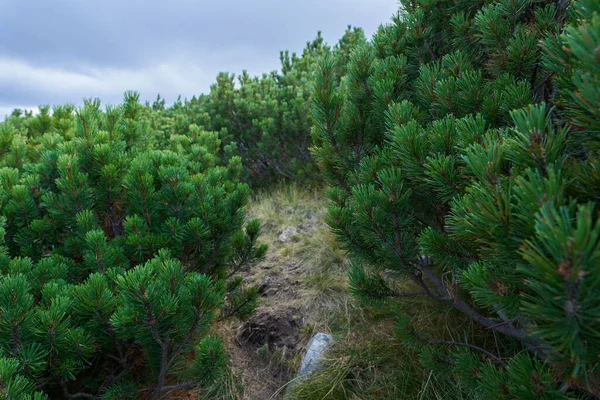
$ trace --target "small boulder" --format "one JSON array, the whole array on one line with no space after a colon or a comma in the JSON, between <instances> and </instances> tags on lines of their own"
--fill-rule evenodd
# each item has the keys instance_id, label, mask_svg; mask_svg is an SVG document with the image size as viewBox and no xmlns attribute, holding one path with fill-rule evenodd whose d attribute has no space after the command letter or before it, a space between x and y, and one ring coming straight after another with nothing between
<instances>
[{"instance_id":1,"label":"small boulder","mask_svg":"<svg viewBox=\"0 0 600 400\"><path fill-rule=\"evenodd\" d=\"M298 230L295 226L290 226L286 228L280 233L280 234L278 238L279 241L283 243L289 243L292 239L293 237L297 235L299 231Z\"/></svg>"},{"instance_id":2,"label":"small boulder","mask_svg":"<svg viewBox=\"0 0 600 400\"><path fill-rule=\"evenodd\" d=\"M288 394L293 392L297 384L307 379L310 375L321 367L321 364L327 352L335 340L331 335L323 333L316 333L311 339L308 345L306 353L302 361L300 369L297 374L296 379L293 379L288 386L286 391Z\"/></svg>"},{"instance_id":3,"label":"small boulder","mask_svg":"<svg viewBox=\"0 0 600 400\"><path fill-rule=\"evenodd\" d=\"M313 211L309 211L304 215L305 219L312 221L316 221L317 219L317 214Z\"/></svg>"},{"instance_id":4,"label":"small boulder","mask_svg":"<svg viewBox=\"0 0 600 400\"><path fill-rule=\"evenodd\" d=\"M271 278L267 276L261 282L259 286L258 284L257 290L259 294L263 294L270 288L271 284Z\"/></svg>"},{"instance_id":5,"label":"small boulder","mask_svg":"<svg viewBox=\"0 0 600 400\"><path fill-rule=\"evenodd\" d=\"M298 375L299 378L307 376L316 370L323 359L326 352L333 342L333 338L331 335L323 333L317 333L310 340L307 351L301 365Z\"/></svg>"}]
</instances>

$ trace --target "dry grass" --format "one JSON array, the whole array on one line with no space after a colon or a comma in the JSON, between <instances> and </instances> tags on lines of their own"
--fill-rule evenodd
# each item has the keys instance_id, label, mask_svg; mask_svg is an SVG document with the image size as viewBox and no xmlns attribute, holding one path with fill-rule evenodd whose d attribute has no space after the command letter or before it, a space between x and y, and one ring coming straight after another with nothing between
<instances>
[{"instance_id":1,"label":"dry grass","mask_svg":"<svg viewBox=\"0 0 600 400\"><path fill-rule=\"evenodd\" d=\"M232 376L236 377L238 385L229 385L228 396L219 398L263 400L281 397L288 381L299 367L304 351L304 346L317 329L323 329L324 325L314 322L312 316L316 311L312 305L338 302L336 295L346 296L346 278L343 272L344 254L337 246L334 239L323 222L325 203L320 191L303 189L296 186L283 186L271 191L255 194L248 207L248 219L260 219L262 227L261 241L270 246L266 259L243 274L246 281L250 284L258 285L267 278L279 291L277 295L262 298L258 311L284 311L296 314L303 323L300 332L300 345L295 349L281 349L265 346L250 350L238 341L239 330L242 322L234 320L223 321L217 329L226 344L231 360ZM316 264L335 265L339 273L339 278L334 279L335 285L324 285L321 290L314 290L306 284L308 280L317 280L323 277L323 273L317 274ZM297 227L298 233L290 242L282 243L277 238L286 227ZM238 386L243 387L243 391L238 390ZM338 308L331 304L330 309Z\"/></svg>"},{"instance_id":2,"label":"dry grass","mask_svg":"<svg viewBox=\"0 0 600 400\"><path fill-rule=\"evenodd\" d=\"M401 305L392 303L382 304L376 307L361 307L354 305L352 310L340 309L338 313L341 322L331 328L337 341L329 353L322 369L312 375L310 379L295 387L293 393L289 393L287 398L297 400L346 399L371 399L375 400L394 399L458 399L467 398L455 381L449 377L437 376L427 372L419 360L419 352L402 344L395 338L393 318L401 313L408 313L416 317L412 320L419 329L430 334L445 334L439 331L451 332L453 324L457 323L456 314L436 311L434 306L425 301L412 302Z\"/></svg>"},{"instance_id":3,"label":"dry grass","mask_svg":"<svg viewBox=\"0 0 600 400\"><path fill-rule=\"evenodd\" d=\"M309 234L301 236L293 244L293 257L302 259L304 267L302 289L302 304L305 314L304 334L307 340L316 332L331 333L336 339L336 344L330 352L324 367L319 373L312 375L310 380L295 386L286 398L311 400L330 399L463 399L463 392L453 380L427 374L418 359L418 352L403 345L394 337L394 319L402 313L408 314L415 326L426 336L453 338L457 334L454 329L459 317L425 298L416 298L367 306L359 304L348 292L347 255L323 221L326 213L326 202L318 192L307 192L295 187L277 190L273 196L266 196L259 202L258 215L277 226L288 226L302 221L295 220L295 214L278 213L274 210L287 210L290 206L287 200L293 200L299 215L308 210L316 212L319 223ZM407 293L415 290L410 282L403 282L404 288Z\"/></svg>"},{"instance_id":4,"label":"dry grass","mask_svg":"<svg viewBox=\"0 0 600 400\"><path fill-rule=\"evenodd\" d=\"M464 399L461 389L453 380L428 373L418 359L418 352L403 345L395 338L393 322L398 315L406 313L417 328L425 335L461 340L455 328L459 317L422 297L367 306L359 303L348 291L347 264L346 253L324 223L326 201L320 191L293 186L286 186L254 195L248 210L249 217L262 221L262 241L270 246L267 259L247 272L247 281L257 284L266 278L294 286L293 290L280 292L279 296L263 298L260 310L292 310L299 315L303 322L300 332L300 343L293 354L282 354L267 347L261 348L250 354L242 349L237 341L239 321L227 321L218 328L225 340L232 358L232 377L226 391L230 397L216 398L264 400L282 397L299 366L309 339L316 332L331 333L337 339L321 371L312 375L310 379L299 384L286 394L285 398L303 400L338 399ZM286 227L298 227L298 233L289 243L280 243L278 237ZM407 292L412 290L409 283L405 283ZM237 389L243 387L244 395Z\"/></svg>"}]
</instances>

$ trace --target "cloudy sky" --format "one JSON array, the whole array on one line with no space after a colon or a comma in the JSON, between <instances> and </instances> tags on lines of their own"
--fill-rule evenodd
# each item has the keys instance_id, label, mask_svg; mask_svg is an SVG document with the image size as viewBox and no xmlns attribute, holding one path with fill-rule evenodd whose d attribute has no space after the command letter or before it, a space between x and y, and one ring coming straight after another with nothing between
<instances>
[{"instance_id":1,"label":"cloudy sky","mask_svg":"<svg viewBox=\"0 0 600 400\"><path fill-rule=\"evenodd\" d=\"M349 24L362 27L369 36L397 10L397 0L53 0L0 0L0 120L15 108L36 109L40 104L81 103L82 98L99 97L106 103L119 103L124 90L138 90L144 100L153 100L159 92L170 104L180 94L184 97L206 92L219 71L239 72L245 68L252 76L279 68L279 51L285 49L298 52L321 31L328 43L335 43Z\"/></svg>"}]
</instances>

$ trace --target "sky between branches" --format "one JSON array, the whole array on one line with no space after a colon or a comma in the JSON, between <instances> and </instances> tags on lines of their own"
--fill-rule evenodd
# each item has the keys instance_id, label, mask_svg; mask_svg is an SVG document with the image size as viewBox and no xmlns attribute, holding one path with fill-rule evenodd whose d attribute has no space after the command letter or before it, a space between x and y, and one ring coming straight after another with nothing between
<instances>
[{"instance_id":1,"label":"sky between branches","mask_svg":"<svg viewBox=\"0 0 600 400\"><path fill-rule=\"evenodd\" d=\"M381 23L388 21L397 10L397 0L53 0L0 0L0 121L15 108L35 109L42 104L81 103L82 98L99 97L105 103L119 103L125 90L139 90L143 100L153 100L159 92L171 104L180 93L184 98L207 91L219 71L236 72L246 69L252 75L279 69L279 51L286 49L300 53L307 42L316 37L317 31L322 31L326 41L332 45L338 41L348 24L362 27L369 38Z\"/></svg>"}]
</instances>

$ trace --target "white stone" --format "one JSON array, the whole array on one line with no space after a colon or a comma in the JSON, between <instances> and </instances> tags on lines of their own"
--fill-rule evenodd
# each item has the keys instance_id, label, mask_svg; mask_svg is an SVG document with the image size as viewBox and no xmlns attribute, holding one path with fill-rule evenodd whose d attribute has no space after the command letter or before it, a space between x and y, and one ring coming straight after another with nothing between
<instances>
[{"instance_id":1,"label":"white stone","mask_svg":"<svg viewBox=\"0 0 600 400\"><path fill-rule=\"evenodd\" d=\"M280 242L286 243L290 242L293 236L297 235L299 231L298 230L295 226L289 226L282 231L278 238Z\"/></svg>"},{"instance_id":2,"label":"white stone","mask_svg":"<svg viewBox=\"0 0 600 400\"><path fill-rule=\"evenodd\" d=\"M307 351L301 365L301 367L298 373L298 379L302 379L316 370L323 359L326 352L333 342L333 338L331 335L323 333L317 333L310 340Z\"/></svg>"}]
</instances>

